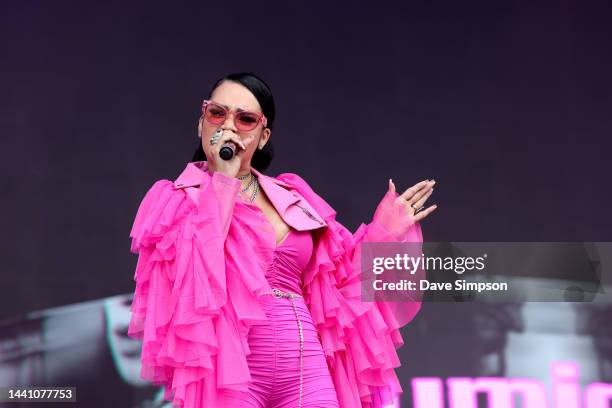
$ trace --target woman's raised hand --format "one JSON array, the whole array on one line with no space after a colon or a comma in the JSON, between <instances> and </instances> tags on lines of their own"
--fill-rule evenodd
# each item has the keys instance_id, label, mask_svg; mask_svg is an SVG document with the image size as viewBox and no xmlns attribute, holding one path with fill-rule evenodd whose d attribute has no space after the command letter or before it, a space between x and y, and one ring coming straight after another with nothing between
<instances>
[{"instance_id":1,"label":"woman's raised hand","mask_svg":"<svg viewBox=\"0 0 612 408\"><path fill-rule=\"evenodd\" d=\"M422 220L437 208L435 204L424 209L425 203L432 193L435 180L425 180L418 183L407 189L401 194L397 194L393 181L389 178L388 190L376 210L373 220L377 222L381 225L388 231L398 237L400 237L415 223Z\"/></svg>"},{"instance_id":2,"label":"woman's raised hand","mask_svg":"<svg viewBox=\"0 0 612 408\"><path fill-rule=\"evenodd\" d=\"M420 221L426 217L438 207L435 204L424 209L424 204L433 192L433 185L436 183L435 180L424 180L407 189L396 198L397 205L402 205L406 208L407 214L413 218L414 222ZM389 178L389 190L391 193L395 193L395 186L392 180Z\"/></svg>"}]
</instances>

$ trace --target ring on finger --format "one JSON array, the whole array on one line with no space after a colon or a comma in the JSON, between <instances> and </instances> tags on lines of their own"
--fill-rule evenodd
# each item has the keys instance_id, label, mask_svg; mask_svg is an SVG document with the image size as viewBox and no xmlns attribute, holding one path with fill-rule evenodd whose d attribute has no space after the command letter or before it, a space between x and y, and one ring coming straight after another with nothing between
<instances>
[{"instance_id":1,"label":"ring on finger","mask_svg":"<svg viewBox=\"0 0 612 408\"><path fill-rule=\"evenodd\" d=\"M414 214L416 215L419 212L425 207L423 206L421 206L417 208L415 205L415 203L414 203L410 205L412 206L411 207L415 210Z\"/></svg>"},{"instance_id":2,"label":"ring on finger","mask_svg":"<svg viewBox=\"0 0 612 408\"><path fill-rule=\"evenodd\" d=\"M210 144L213 145L217 143L222 134L222 132L221 130L217 130L213 135L210 140Z\"/></svg>"}]
</instances>

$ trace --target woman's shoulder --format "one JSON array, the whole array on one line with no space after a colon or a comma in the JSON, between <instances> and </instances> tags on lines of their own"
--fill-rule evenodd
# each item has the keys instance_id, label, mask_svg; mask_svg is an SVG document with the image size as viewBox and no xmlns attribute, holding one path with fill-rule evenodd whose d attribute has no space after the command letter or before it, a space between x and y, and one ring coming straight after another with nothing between
<instances>
[{"instance_id":1,"label":"woman's shoulder","mask_svg":"<svg viewBox=\"0 0 612 408\"><path fill-rule=\"evenodd\" d=\"M143 216L155 208L163 210L170 200L179 201L184 199L186 195L182 188L177 188L174 182L168 179L161 179L154 182L147 190L140 204L137 216L139 215Z\"/></svg>"},{"instance_id":2,"label":"woman's shoulder","mask_svg":"<svg viewBox=\"0 0 612 408\"><path fill-rule=\"evenodd\" d=\"M182 217L190 204L184 191L175 187L175 183L167 179L161 179L154 182L148 189L140 203L129 235L132 239L131 251L136 254L140 247L153 244L160 240L167 231L180 223Z\"/></svg>"}]
</instances>

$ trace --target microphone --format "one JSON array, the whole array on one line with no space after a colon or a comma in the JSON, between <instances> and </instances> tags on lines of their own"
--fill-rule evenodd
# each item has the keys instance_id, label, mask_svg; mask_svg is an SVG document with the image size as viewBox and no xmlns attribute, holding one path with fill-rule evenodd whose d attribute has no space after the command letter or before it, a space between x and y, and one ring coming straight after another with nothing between
<instances>
[{"instance_id":1,"label":"microphone","mask_svg":"<svg viewBox=\"0 0 612 408\"><path fill-rule=\"evenodd\" d=\"M228 142L224 143L220 150L219 154L222 159L228 161L232 159L235 153L235 144L232 142Z\"/></svg>"}]
</instances>

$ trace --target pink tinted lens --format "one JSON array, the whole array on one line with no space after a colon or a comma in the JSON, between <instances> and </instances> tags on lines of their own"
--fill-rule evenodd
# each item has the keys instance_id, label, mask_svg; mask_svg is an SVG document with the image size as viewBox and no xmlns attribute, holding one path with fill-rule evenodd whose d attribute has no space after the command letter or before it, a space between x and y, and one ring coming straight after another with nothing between
<instances>
[{"instance_id":1,"label":"pink tinted lens","mask_svg":"<svg viewBox=\"0 0 612 408\"><path fill-rule=\"evenodd\" d=\"M255 114L248 112L238 112L235 117L237 127L243 130L251 130L256 127L259 121L259 117Z\"/></svg>"},{"instance_id":2,"label":"pink tinted lens","mask_svg":"<svg viewBox=\"0 0 612 408\"><path fill-rule=\"evenodd\" d=\"M216 124L220 124L224 122L227 114L226 110L222 107L218 105L210 103L206 106L205 111L205 118L211 123Z\"/></svg>"}]
</instances>

